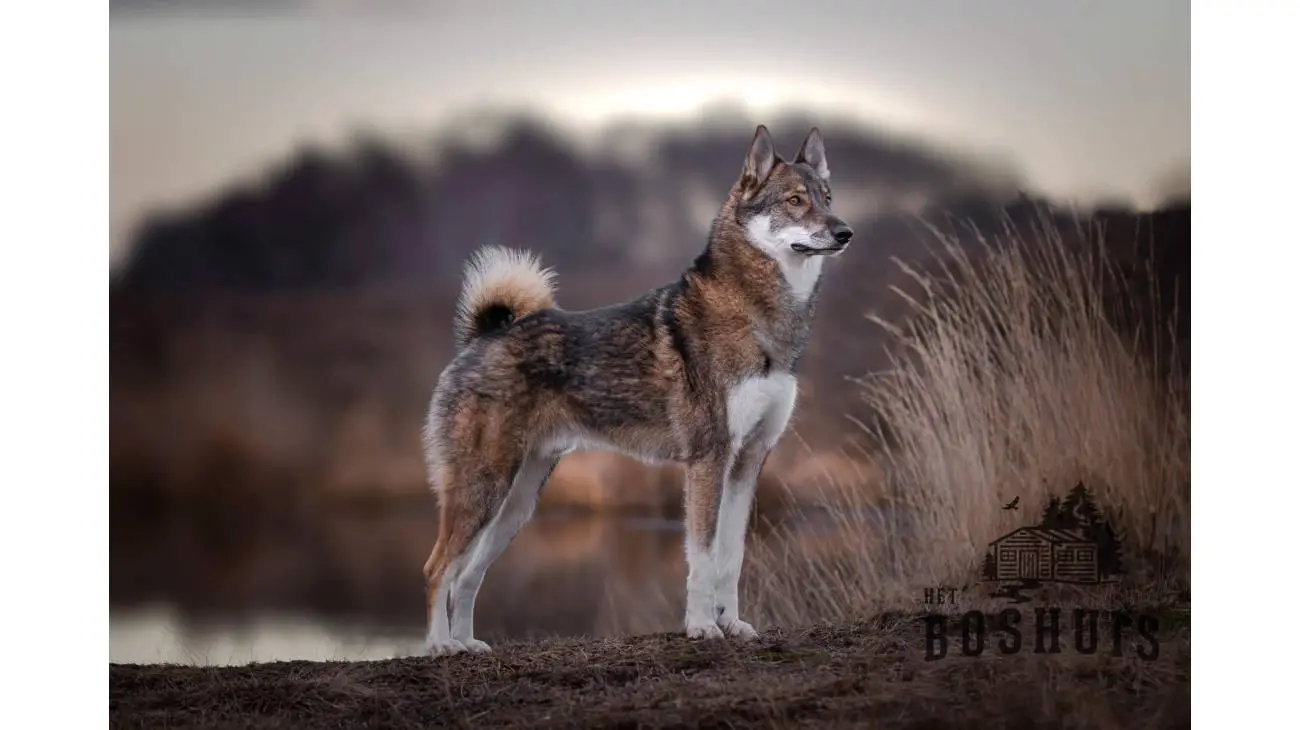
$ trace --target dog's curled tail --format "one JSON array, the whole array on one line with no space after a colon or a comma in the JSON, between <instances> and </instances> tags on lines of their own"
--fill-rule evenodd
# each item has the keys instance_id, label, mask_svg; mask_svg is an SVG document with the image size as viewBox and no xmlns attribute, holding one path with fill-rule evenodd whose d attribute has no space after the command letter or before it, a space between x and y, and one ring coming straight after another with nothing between
<instances>
[{"instance_id":1,"label":"dog's curled tail","mask_svg":"<svg viewBox=\"0 0 1300 730\"><path fill-rule=\"evenodd\" d=\"M487 246L477 250L466 264L464 282L456 310L454 325L456 349L462 349L475 339L543 309L555 307L554 271L541 266L539 258L532 253L495 246Z\"/></svg>"}]
</instances>

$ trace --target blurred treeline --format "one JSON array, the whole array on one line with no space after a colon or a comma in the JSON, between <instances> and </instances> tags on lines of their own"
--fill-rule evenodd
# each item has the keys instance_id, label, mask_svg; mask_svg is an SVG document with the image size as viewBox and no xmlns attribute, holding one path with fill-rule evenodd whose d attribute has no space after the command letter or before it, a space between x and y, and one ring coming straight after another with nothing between
<instances>
[{"instance_id":1,"label":"blurred treeline","mask_svg":"<svg viewBox=\"0 0 1300 730\"><path fill-rule=\"evenodd\" d=\"M418 434L430 391L451 354L450 318L465 258L487 242L534 249L559 270L560 305L580 309L621 301L677 276L704 245L707 226L738 172L755 120L720 111L707 124L617 127L595 137L568 136L537 118L474 116L451 131L414 144L362 133L346 150L297 149L255 182L234 186L186 209L153 215L137 230L129 259L114 273L111 292L111 489L118 506L181 499L359 499L426 495ZM810 495L822 488L872 488L871 444L859 424L870 422L852 379L891 367L879 328L865 319L870 312L899 323L908 309L894 287L920 295L896 261L928 267L929 221L967 240L1013 227L1052 228L1082 245L1104 231L1107 246L1129 264L1116 295L1123 302L1144 301L1149 269L1165 274L1134 333L1164 332L1178 311L1177 349L1187 353L1190 200L1170 200L1156 216L1115 207L1081 213L1060 209L1026 191L1010 165L970 158L847 124L818 120L826 139L839 211L859 232L849 252L834 262L824 289L792 437L785 439L764 480L765 506L780 502L785 486ZM673 513L678 485L674 470L642 467L617 456L569 456L547 490L546 501L591 507L633 506ZM809 114L791 113L767 122L783 154L791 157L814 120Z\"/></svg>"}]
</instances>

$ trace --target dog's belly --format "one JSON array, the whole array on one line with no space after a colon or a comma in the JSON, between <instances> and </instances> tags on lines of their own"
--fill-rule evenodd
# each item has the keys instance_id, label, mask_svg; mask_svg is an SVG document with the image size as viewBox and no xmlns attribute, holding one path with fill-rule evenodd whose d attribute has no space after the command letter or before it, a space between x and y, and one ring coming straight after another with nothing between
<instances>
[{"instance_id":1,"label":"dog's belly","mask_svg":"<svg viewBox=\"0 0 1300 730\"><path fill-rule=\"evenodd\" d=\"M585 451L602 451L621 453L648 465L660 465L681 461L683 456L670 433L638 432L623 435L619 438L615 439L603 434L584 431L562 434L549 440L544 447L545 451L557 457L570 453Z\"/></svg>"},{"instance_id":2,"label":"dog's belly","mask_svg":"<svg viewBox=\"0 0 1300 730\"><path fill-rule=\"evenodd\" d=\"M737 383L728 390L726 399L727 443L717 447L737 452L753 444L770 449L783 433L793 412L797 394L797 380L790 373L775 373L770 375L748 378ZM540 452L557 457L570 453L584 451L603 451L620 453L647 464L655 465L686 462L690 458L692 449L701 446L698 436L678 432L666 422L659 424L625 423L606 431L587 424L550 435L541 445Z\"/></svg>"}]
</instances>

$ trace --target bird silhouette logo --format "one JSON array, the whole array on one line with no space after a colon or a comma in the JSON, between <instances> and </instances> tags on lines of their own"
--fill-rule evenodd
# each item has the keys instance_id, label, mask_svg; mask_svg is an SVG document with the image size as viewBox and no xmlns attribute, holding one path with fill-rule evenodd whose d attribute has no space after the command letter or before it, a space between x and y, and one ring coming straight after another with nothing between
<instances>
[{"instance_id":1,"label":"bird silhouette logo","mask_svg":"<svg viewBox=\"0 0 1300 730\"><path fill-rule=\"evenodd\" d=\"M1020 500L1019 496L1017 496L1009 503L1003 506L1003 510L1018 510L1018 504Z\"/></svg>"}]
</instances>

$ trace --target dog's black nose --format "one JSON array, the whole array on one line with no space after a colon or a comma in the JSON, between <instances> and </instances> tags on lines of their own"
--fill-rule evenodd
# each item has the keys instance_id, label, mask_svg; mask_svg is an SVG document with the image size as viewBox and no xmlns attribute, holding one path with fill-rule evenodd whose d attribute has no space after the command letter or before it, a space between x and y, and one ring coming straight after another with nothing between
<instances>
[{"instance_id":1,"label":"dog's black nose","mask_svg":"<svg viewBox=\"0 0 1300 730\"><path fill-rule=\"evenodd\" d=\"M844 245L848 244L852 237L854 232L848 225L842 223L833 227L831 231L832 235L839 244Z\"/></svg>"}]
</instances>

